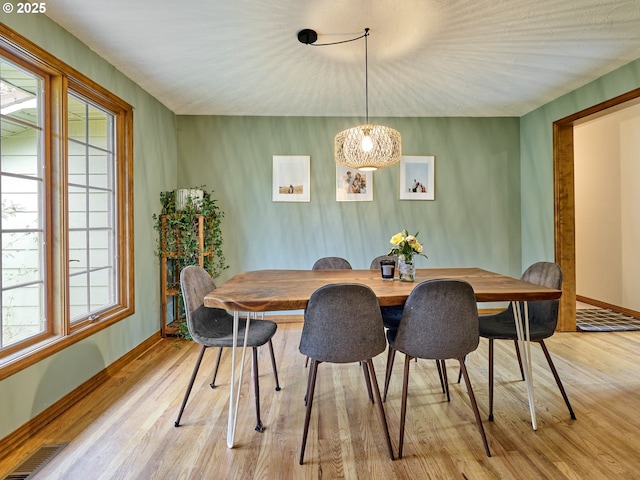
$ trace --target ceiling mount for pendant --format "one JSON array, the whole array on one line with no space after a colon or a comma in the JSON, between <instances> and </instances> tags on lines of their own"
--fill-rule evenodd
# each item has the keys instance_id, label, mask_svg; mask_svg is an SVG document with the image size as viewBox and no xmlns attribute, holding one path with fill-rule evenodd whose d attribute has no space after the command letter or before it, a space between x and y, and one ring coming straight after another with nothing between
<instances>
[{"instance_id":1,"label":"ceiling mount for pendant","mask_svg":"<svg viewBox=\"0 0 640 480\"><path fill-rule=\"evenodd\" d=\"M312 44L316 42L318 37L317 32L311 29L304 29L299 31L297 37L300 42L304 44Z\"/></svg>"}]
</instances>

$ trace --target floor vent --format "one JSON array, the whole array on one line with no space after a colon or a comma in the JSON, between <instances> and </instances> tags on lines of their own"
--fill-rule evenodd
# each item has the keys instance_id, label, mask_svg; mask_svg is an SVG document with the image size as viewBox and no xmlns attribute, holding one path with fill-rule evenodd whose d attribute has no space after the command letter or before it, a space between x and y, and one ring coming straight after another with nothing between
<instances>
[{"instance_id":1,"label":"floor vent","mask_svg":"<svg viewBox=\"0 0 640 480\"><path fill-rule=\"evenodd\" d=\"M63 444L43 445L2 480L26 480L31 478L64 448L67 444Z\"/></svg>"}]
</instances>

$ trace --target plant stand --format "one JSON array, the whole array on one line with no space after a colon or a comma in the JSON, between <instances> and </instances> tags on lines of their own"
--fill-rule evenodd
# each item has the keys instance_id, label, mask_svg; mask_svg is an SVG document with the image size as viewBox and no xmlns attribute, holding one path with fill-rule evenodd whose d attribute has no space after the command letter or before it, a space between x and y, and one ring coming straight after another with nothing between
<instances>
[{"instance_id":1,"label":"plant stand","mask_svg":"<svg viewBox=\"0 0 640 480\"><path fill-rule=\"evenodd\" d=\"M185 319L180 288L180 272L186 265L195 264L192 252L185 252L185 247L181 241L181 230L175 226L183 214L164 214L160 216L160 255L161 259L160 266L161 310L161 337L177 336L180 324ZM195 218L192 228L197 229L197 264L203 267L205 262L205 257L212 254L211 250L205 250L205 228L207 224L207 219L205 215L198 214L191 216Z\"/></svg>"}]
</instances>

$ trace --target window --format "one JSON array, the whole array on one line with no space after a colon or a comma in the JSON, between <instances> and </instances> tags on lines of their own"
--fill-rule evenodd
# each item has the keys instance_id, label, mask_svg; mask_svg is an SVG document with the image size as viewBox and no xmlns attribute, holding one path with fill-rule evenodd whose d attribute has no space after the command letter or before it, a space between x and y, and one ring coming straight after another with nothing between
<instances>
[{"instance_id":1,"label":"window","mask_svg":"<svg viewBox=\"0 0 640 480\"><path fill-rule=\"evenodd\" d=\"M68 193L70 316L72 324L95 317L102 311L111 307L115 302L117 279L117 266L115 262L115 236L117 232L114 211L115 202L114 171L114 116L73 94L68 95Z\"/></svg>"},{"instance_id":2,"label":"window","mask_svg":"<svg viewBox=\"0 0 640 480\"><path fill-rule=\"evenodd\" d=\"M41 104L44 78L34 73L26 71L5 59L0 59L0 109L1 115L0 168L0 197L2 212L0 220L1 250L0 264L2 273L0 280L2 323L0 334L0 347L4 348L24 341L44 332L47 324L45 304L44 219L43 191L44 187L43 146L43 118Z\"/></svg>"},{"instance_id":3,"label":"window","mask_svg":"<svg viewBox=\"0 0 640 480\"><path fill-rule=\"evenodd\" d=\"M133 313L132 158L132 107L92 81L0 24L0 197L2 212L0 219L0 379L106 327Z\"/></svg>"}]
</instances>

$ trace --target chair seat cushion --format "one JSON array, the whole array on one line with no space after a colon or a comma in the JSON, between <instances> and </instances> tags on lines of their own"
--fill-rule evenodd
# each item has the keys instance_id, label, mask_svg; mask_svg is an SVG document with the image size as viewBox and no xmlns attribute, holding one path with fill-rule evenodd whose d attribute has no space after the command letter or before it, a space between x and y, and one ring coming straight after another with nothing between
<instances>
[{"instance_id":1,"label":"chair seat cushion","mask_svg":"<svg viewBox=\"0 0 640 480\"><path fill-rule=\"evenodd\" d=\"M223 310L210 308L202 306L193 313L193 325L194 329L190 333L194 340L209 347L231 347L233 344L233 316ZM277 323L267 320L250 320L249 333L247 346L251 347L255 347L263 345L271 339L277 330ZM238 338L238 343L241 347L245 333L246 319L239 319Z\"/></svg>"},{"instance_id":2,"label":"chair seat cushion","mask_svg":"<svg viewBox=\"0 0 640 480\"><path fill-rule=\"evenodd\" d=\"M514 316L510 309L496 314L479 316L479 329L480 337L496 339L517 340L517 335ZM548 325L540 325L530 322L530 339L535 342L550 337Z\"/></svg>"}]
</instances>

